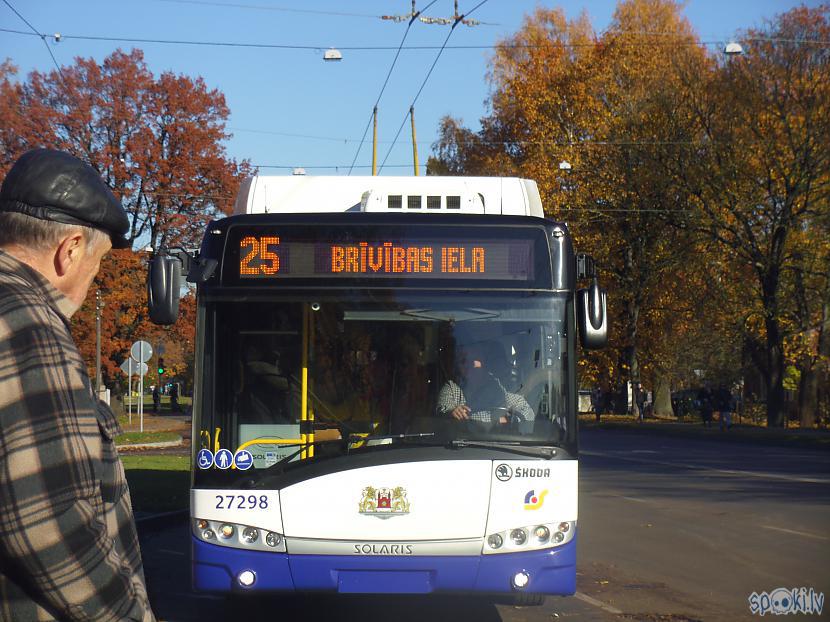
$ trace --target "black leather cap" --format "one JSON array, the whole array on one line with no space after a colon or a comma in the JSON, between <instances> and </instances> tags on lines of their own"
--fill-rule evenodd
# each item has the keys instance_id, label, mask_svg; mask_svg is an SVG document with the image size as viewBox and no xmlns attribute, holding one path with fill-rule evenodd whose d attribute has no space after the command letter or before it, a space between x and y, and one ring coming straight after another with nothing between
<instances>
[{"instance_id":1,"label":"black leather cap","mask_svg":"<svg viewBox=\"0 0 830 622\"><path fill-rule=\"evenodd\" d=\"M99 229L110 235L114 248L128 248L130 244L125 235L129 229L129 219L121 204L95 170L83 161L65 152L47 149L37 149L26 152L18 159L8 173L0 189L0 212L16 212L41 219L66 224L80 225Z\"/></svg>"}]
</instances>

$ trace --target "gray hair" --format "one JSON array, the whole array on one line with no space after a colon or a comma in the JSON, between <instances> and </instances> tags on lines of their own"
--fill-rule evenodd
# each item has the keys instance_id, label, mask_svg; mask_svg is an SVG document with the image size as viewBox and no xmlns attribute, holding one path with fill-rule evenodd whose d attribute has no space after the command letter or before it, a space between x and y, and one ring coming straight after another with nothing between
<instances>
[{"instance_id":1,"label":"gray hair","mask_svg":"<svg viewBox=\"0 0 830 622\"><path fill-rule=\"evenodd\" d=\"M109 237L107 233L95 228L78 225L60 223L41 219L15 212L0 212L0 248L11 245L18 245L36 250L47 250L55 246L64 237L75 231L81 231L87 244L87 253L89 254Z\"/></svg>"}]
</instances>

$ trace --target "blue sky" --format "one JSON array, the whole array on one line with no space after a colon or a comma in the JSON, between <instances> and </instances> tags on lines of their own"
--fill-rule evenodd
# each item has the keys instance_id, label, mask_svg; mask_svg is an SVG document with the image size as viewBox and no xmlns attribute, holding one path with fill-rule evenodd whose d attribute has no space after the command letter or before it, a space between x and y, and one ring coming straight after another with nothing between
<instances>
[{"instance_id":1,"label":"blue sky","mask_svg":"<svg viewBox=\"0 0 830 622\"><path fill-rule=\"evenodd\" d=\"M59 64L70 64L76 55L101 60L116 49L142 48L148 65L156 75L165 70L203 77L208 86L222 91L230 108L228 154L237 159L248 158L266 174L289 174L292 167L304 167L309 174L346 174L354 161L353 174L370 174L372 130L370 126L361 149L357 149L406 26L377 17L408 13L411 0L356 0L352 2L275 0L4 0L0 1L0 29L29 30L4 2L10 3L39 33L63 33L62 41L46 40ZM598 32L609 24L616 2L603 0L544 2L533 0L487 0L470 16L484 25L456 27L414 107L420 162L426 162L442 116L450 114L476 130L489 92L486 75L490 49L454 49L450 46L490 46L519 28L524 17L538 5L562 7L570 19L586 11ZM379 104L378 161L387 163L380 174L411 174L413 160L408 110L439 50L402 50ZM799 4L785 0L687 0L684 12L704 41L728 41L737 31L762 24L763 20ZM9 58L24 75L32 70L48 71L55 66L41 38L0 32L0 58ZM135 43L73 39L69 35L81 36L309 46L316 49L288 49ZM406 46L442 46L450 27L415 22L407 35ZM440 17L453 14L453 0L437 0L425 14ZM323 62L323 52L330 47L342 49L342 62ZM481 0L458 0L461 13L473 9ZM356 46L390 46L385 50L348 50ZM393 148L392 141L403 123L403 128ZM418 0L417 8L425 7L429 1Z\"/></svg>"}]
</instances>

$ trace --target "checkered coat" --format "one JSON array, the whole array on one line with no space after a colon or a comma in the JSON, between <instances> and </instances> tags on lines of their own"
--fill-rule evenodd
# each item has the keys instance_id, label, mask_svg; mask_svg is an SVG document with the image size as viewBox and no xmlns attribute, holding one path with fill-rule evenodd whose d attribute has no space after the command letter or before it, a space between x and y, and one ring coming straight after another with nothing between
<instances>
[{"instance_id":1,"label":"checkered coat","mask_svg":"<svg viewBox=\"0 0 830 622\"><path fill-rule=\"evenodd\" d=\"M112 438L121 431L111 409L94 397L83 360L69 333L68 320L73 305L39 273L0 250L0 620L18 622L54 620L79 621L153 621L146 590L138 542L125 475Z\"/></svg>"}]
</instances>

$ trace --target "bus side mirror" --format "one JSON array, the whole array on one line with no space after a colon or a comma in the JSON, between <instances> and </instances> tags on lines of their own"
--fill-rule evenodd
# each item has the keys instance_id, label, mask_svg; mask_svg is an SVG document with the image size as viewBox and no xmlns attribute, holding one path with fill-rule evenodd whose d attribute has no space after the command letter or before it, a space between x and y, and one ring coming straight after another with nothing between
<instances>
[{"instance_id":1,"label":"bus side mirror","mask_svg":"<svg viewBox=\"0 0 830 622\"><path fill-rule=\"evenodd\" d=\"M150 261L147 283L148 287L148 309L150 318L153 323L161 325L170 325L175 323L178 317L181 280L181 271L182 265L180 259L161 253L155 255Z\"/></svg>"},{"instance_id":2,"label":"bus side mirror","mask_svg":"<svg viewBox=\"0 0 830 622\"><path fill-rule=\"evenodd\" d=\"M601 349L607 345L608 337L607 296L606 291L600 289L596 279L588 289L577 290L577 314L581 344L584 349Z\"/></svg>"}]
</instances>

